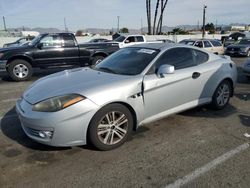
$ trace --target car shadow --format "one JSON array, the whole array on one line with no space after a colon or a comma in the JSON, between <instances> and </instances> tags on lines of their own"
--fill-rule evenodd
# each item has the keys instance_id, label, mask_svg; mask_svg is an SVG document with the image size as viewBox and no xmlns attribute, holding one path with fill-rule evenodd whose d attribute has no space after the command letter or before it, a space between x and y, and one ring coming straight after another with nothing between
<instances>
[{"instance_id":1,"label":"car shadow","mask_svg":"<svg viewBox=\"0 0 250 188\"><path fill-rule=\"evenodd\" d=\"M23 146L32 150L43 151L56 151L69 150L73 148L71 147L56 147L44 145L36 142L28 137L24 132L21 126L21 124L15 111L15 108L13 108L7 112L2 118L0 121L0 127L2 132L5 136ZM78 147L84 149L89 150L97 150L91 145L86 145L84 146L80 146Z\"/></svg>"},{"instance_id":2,"label":"car shadow","mask_svg":"<svg viewBox=\"0 0 250 188\"><path fill-rule=\"evenodd\" d=\"M220 110L215 110L211 109L208 105L200 106L181 113L180 114L180 115L193 117L197 117L214 118L221 118L229 116L233 114L237 113L237 109L229 103L224 109Z\"/></svg>"}]
</instances>

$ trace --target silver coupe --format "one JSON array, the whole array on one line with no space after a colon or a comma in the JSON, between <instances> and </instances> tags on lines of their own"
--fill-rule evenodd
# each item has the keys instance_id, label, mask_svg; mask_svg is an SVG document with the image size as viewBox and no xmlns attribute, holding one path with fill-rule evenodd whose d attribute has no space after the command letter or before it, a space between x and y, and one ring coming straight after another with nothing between
<instances>
[{"instance_id":1,"label":"silver coupe","mask_svg":"<svg viewBox=\"0 0 250 188\"><path fill-rule=\"evenodd\" d=\"M217 110L223 109L228 103L233 94L237 76L236 66L230 59L230 57L215 55L198 48L184 45L160 43L145 44L137 45L119 50L94 67L90 68L81 68L63 71L43 78L35 82L25 91L20 100L17 101L16 108L24 132L31 138L38 142L53 146L69 146L84 145L91 142L97 149L104 150L109 150L117 147L123 144L128 138L133 130L135 130L140 126L160 119L165 117L200 105L209 104L213 108Z\"/></svg>"}]
</instances>

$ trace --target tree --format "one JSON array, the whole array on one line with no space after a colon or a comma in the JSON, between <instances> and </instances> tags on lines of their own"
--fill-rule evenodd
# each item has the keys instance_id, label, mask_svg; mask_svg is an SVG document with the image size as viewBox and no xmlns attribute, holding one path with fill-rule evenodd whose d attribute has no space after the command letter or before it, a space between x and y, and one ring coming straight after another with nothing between
<instances>
[{"instance_id":1,"label":"tree","mask_svg":"<svg viewBox=\"0 0 250 188\"><path fill-rule=\"evenodd\" d=\"M148 29L148 34L151 35L151 0L146 0L146 5L147 15Z\"/></svg>"},{"instance_id":2,"label":"tree","mask_svg":"<svg viewBox=\"0 0 250 188\"><path fill-rule=\"evenodd\" d=\"M129 32L128 28L123 27L125 28L120 29L120 33L129 33Z\"/></svg>"},{"instance_id":3,"label":"tree","mask_svg":"<svg viewBox=\"0 0 250 188\"><path fill-rule=\"evenodd\" d=\"M175 28L171 31L173 32L170 32L170 34L179 35L183 35L190 34L188 32L180 28Z\"/></svg>"},{"instance_id":4,"label":"tree","mask_svg":"<svg viewBox=\"0 0 250 188\"><path fill-rule=\"evenodd\" d=\"M154 17L153 30L153 34L161 34L162 32L163 16L168 0L157 0L156 5L155 13ZM146 0L146 10L147 14L148 30L148 34L150 35L152 33L151 28L151 0ZM159 3L161 5L160 18L159 16L157 27L156 27L158 11L159 7Z\"/></svg>"},{"instance_id":5,"label":"tree","mask_svg":"<svg viewBox=\"0 0 250 188\"><path fill-rule=\"evenodd\" d=\"M153 36L156 32L156 27L155 29L156 25L156 22L158 11L159 4L160 0L157 0L155 11L154 21L153 26Z\"/></svg>"}]
</instances>

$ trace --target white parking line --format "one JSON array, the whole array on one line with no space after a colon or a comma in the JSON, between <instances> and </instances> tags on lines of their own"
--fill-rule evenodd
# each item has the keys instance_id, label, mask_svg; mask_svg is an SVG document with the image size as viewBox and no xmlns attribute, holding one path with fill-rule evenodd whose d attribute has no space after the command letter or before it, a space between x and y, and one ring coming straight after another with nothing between
<instances>
[{"instance_id":1,"label":"white parking line","mask_svg":"<svg viewBox=\"0 0 250 188\"><path fill-rule=\"evenodd\" d=\"M212 161L208 163L202 167L199 168L187 175L182 178L179 179L173 183L166 186L166 188L177 188L186 184L192 181L200 176L205 173L209 171L230 158L231 158L235 155L249 148L249 143L245 143L230 151L220 156Z\"/></svg>"}]
</instances>

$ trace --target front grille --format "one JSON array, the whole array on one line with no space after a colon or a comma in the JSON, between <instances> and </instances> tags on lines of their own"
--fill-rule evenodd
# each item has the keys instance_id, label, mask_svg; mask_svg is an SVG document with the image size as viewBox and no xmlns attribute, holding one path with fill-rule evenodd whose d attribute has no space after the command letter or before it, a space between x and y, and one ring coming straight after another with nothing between
<instances>
[{"instance_id":1,"label":"front grille","mask_svg":"<svg viewBox=\"0 0 250 188\"><path fill-rule=\"evenodd\" d=\"M229 51L233 51L237 52L240 51L240 48L238 48L228 47L227 50Z\"/></svg>"}]
</instances>

